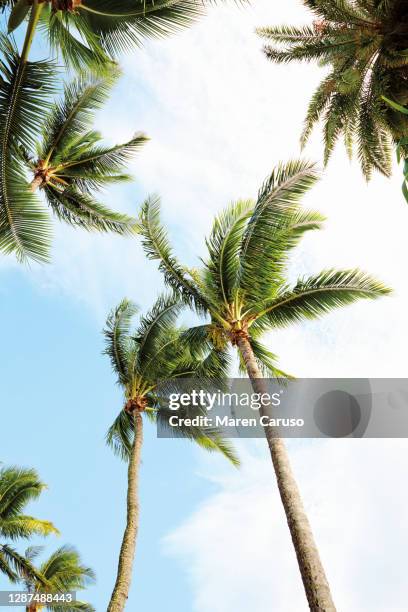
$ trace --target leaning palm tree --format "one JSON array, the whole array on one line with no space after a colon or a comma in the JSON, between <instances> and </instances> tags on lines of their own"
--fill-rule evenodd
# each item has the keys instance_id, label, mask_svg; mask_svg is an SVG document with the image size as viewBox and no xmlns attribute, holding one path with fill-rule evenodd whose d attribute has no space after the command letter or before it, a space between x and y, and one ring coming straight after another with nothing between
<instances>
[{"instance_id":1,"label":"leaning palm tree","mask_svg":"<svg viewBox=\"0 0 408 612\"><path fill-rule=\"evenodd\" d=\"M113 69L101 77L80 76L72 82L66 84L62 98L54 104L43 120L42 137L28 148L16 140L13 154L9 156L5 174L0 179L3 197L0 201L3 205L0 209L0 249L6 253L15 252L19 259L47 260L50 243L49 218L36 191L41 193L53 213L61 220L88 230L109 231L121 234L133 233L136 221L126 215L111 211L95 199L94 193L110 184L132 180L131 176L124 172L125 165L148 139L142 134L136 134L128 142L113 146L104 145L100 134L92 129L92 118L105 101L118 75L117 69ZM27 180L22 164L27 168L32 177Z\"/></svg>"},{"instance_id":2,"label":"leaning palm tree","mask_svg":"<svg viewBox=\"0 0 408 612\"><path fill-rule=\"evenodd\" d=\"M247 372L256 393L267 392L262 376L283 376L276 366L276 358L261 341L261 336L267 332L302 321L315 319L339 307L347 305L361 299L375 299L390 292L383 284L358 270L326 270L308 278L300 278L293 287L288 283L287 274L290 253L307 231L320 229L323 219L319 213L300 209L299 201L317 180L315 165L298 161L293 161L276 169L262 187L256 201L240 201L233 204L216 219L208 243L208 258L203 269L190 271L179 263L172 251L166 232L160 222L158 200L150 199L144 205L141 218L141 231L147 256L157 261L167 283L187 305L209 318L208 322L185 333L184 337L192 347L210 343L220 348L229 345L237 348L241 366ZM312 610L335 610L328 584L290 465L284 442L278 438L272 428L266 427L266 435L282 501L285 511L307 597Z\"/></svg>"},{"instance_id":3,"label":"leaning palm tree","mask_svg":"<svg viewBox=\"0 0 408 612\"><path fill-rule=\"evenodd\" d=\"M36 535L45 536L58 532L51 522L38 519L23 513L25 507L32 501L36 500L46 486L40 480L35 470L16 467L1 467L0 472L0 536L3 541L0 545L0 570L13 583L17 582L21 576L31 576L41 581L41 577L37 573L31 562L21 555L11 546L6 542L21 539L27 539Z\"/></svg>"},{"instance_id":4,"label":"leaning palm tree","mask_svg":"<svg viewBox=\"0 0 408 612\"><path fill-rule=\"evenodd\" d=\"M169 409L168 394L179 388L181 379L193 379L202 385L210 384L211 380L220 380L225 377L228 366L228 356L226 351L203 348L193 356L175 324L181 306L172 295L159 298L149 313L141 318L135 331L130 328L137 309L130 301L124 299L109 317L105 328L106 350L119 383L124 393L124 405L107 434L107 442L128 464L127 519L121 547L116 581L107 612L123 611L129 594L138 528L139 514L138 486L143 434L143 414L174 434L175 430L169 424L170 416L175 413ZM237 460L230 446L221 437L217 428L181 425L176 434L194 441L209 451L220 451L233 463L237 465ZM183 413L193 416L195 408L186 406Z\"/></svg>"},{"instance_id":5,"label":"leaning palm tree","mask_svg":"<svg viewBox=\"0 0 408 612\"><path fill-rule=\"evenodd\" d=\"M36 612L42 610L72 612L94 612L94 607L88 603L79 600L67 601L78 591L86 588L96 579L93 570L82 563L79 553L73 547L63 546L58 549L46 560L39 565L37 569L38 576L42 577L42 582L31 575L26 575L22 581L28 593L33 595L32 601L26 608L26 612ZM43 552L43 547L34 546L27 549L24 556L28 564L33 565L35 560ZM41 595L56 596L53 601L41 601ZM44 581L46 585L46 593L44 593ZM59 596L65 596L65 601Z\"/></svg>"},{"instance_id":6,"label":"leaning palm tree","mask_svg":"<svg viewBox=\"0 0 408 612\"><path fill-rule=\"evenodd\" d=\"M404 106L408 101L408 20L405 0L303 0L317 18L312 24L302 27L287 26L259 28L258 33L268 41L265 50L266 55L272 62L283 63L294 61L317 61L330 69L319 86L310 103L302 139L303 144L308 138L314 125L322 118L324 126L325 158L327 162L338 138L343 135L350 154L354 142L358 142L358 156L365 176L369 178L373 168L388 176L391 172L390 144L399 142L408 135L408 119L386 103L382 95ZM405 156L408 156L408 147L404 144Z\"/></svg>"}]
</instances>

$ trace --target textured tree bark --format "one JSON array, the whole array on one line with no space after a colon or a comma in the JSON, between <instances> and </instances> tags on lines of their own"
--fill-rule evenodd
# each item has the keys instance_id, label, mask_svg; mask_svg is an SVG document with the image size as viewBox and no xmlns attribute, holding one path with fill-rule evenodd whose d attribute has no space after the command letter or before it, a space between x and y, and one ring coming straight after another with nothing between
<instances>
[{"instance_id":1,"label":"textured tree bark","mask_svg":"<svg viewBox=\"0 0 408 612\"><path fill-rule=\"evenodd\" d=\"M140 412L135 412L135 434L130 456L128 468L127 514L127 520L121 547L119 558L117 577L107 612L122 612L125 608L129 593L131 581L138 529L139 517L138 484L141 455L141 451L143 439L143 422Z\"/></svg>"},{"instance_id":2,"label":"textured tree bark","mask_svg":"<svg viewBox=\"0 0 408 612\"><path fill-rule=\"evenodd\" d=\"M40 187L43 182L43 178L40 176L38 176L34 178L30 184L30 189L33 193Z\"/></svg>"},{"instance_id":3,"label":"textured tree bark","mask_svg":"<svg viewBox=\"0 0 408 612\"><path fill-rule=\"evenodd\" d=\"M279 490L296 554L301 575L310 609L314 612L335 612L336 608L333 602L328 581L316 546L310 525L304 509L303 504L290 464L288 455L284 441L275 435L272 427L265 427L265 432L277 480ZM256 393L266 393L267 389L250 344L249 340L244 335L236 340L253 387Z\"/></svg>"}]
</instances>

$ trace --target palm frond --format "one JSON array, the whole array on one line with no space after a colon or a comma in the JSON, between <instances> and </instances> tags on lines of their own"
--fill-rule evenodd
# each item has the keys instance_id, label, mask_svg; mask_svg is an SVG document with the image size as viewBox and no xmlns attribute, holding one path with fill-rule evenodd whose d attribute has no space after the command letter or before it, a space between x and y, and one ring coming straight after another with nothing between
<instances>
[{"instance_id":1,"label":"palm frond","mask_svg":"<svg viewBox=\"0 0 408 612\"><path fill-rule=\"evenodd\" d=\"M119 70L115 67L108 73L101 76L94 76L87 74L80 74L78 78L66 84L64 88L64 93L61 99L55 103L44 124L42 132L42 139L39 149L39 157L48 161L54 160L59 161L59 153L78 137L87 132L89 124L94 118L96 111L101 108L106 101L111 90L120 75Z\"/></svg>"},{"instance_id":2,"label":"palm frond","mask_svg":"<svg viewBox=\"0 0 408 612\"><path fill-rule=\"evenodd\" d=\"M15 253L20 260L31 259L42 262L47 261L51 234L49 217L35 196L29 191L24 168L17 148L20 144L30 148L41 125L47 107L49 95L53 92L53 81L55 77L55 66L48 62L21 62L17 49L8 38L0 33L0 52L3 58L0 64L1 77L0 82L0 250L8 254Z\"/></svg>"},{"instance_id":3,"label":"palm frond","mask_svg":"<svg viewBox=\"0 0 408 612\"><path fill-rule=\"evenodd\" d=\"M156 414L156 420L161 431L166 431L172 437L178 438L180 437L188 439L195 442L201 447L210 452L219 452L223 455L234 465L238 467L240 463L232 444L231 444L222 436L222 432L218 428L212 427L202 427L185 425L183 419L187 418L193 418L202 411L190 408L180 409L176 412L180 419L180 424L177 428L170 425L170 417L174 416L174 412L165 406L161 406Z\"/></svg>"},{"instance_id":4,"label":"palm frond","mask_svg":"<svg viewBox=\"0 0 408 612\"><path fill-rule=\"evenodd\" d=\"M110 232L116 233L122 235L131 235L137 233L138 229L137 223L135 219L125 214L112 211L89 195L79 191L74 187L58 187L49 181L44 190L47 200L54 214L61 220L71 225L79 227L89 231Z\"/></svg>"},{"instance_id":5,"label":"palm frond","mask_svg":"<svg viewBox=\"0 0 408 612\"><path fill-rule=\"evenodd\" d=\"M13 517L10 517L6 519L0 519L0 533L6 538L13 540L24 538L29 538L35 535L45 537L49 535L58 533L58 531L51 522L37 519L31 516L21 515Z\"/></svg>"},{"instance_id":6,"label":"palm frond","mask_svg":"<svg viewBox=\"0 0 408 612\"><path fill-rule=\"evenodd\" d=\"M71 546L66 545L57 549L40 567L40 571L49 583L53 591L59 592L80 590L85 588L95 581L95 574L92 569L82 564L80 556L77 550Z\"/></svg>"},{"instance_id":7,"label":"palm frond","mask_svg":"<svg viewBox=\"0 0 408 612\"><path fill-rule=\"evenodd\" d=\"M187 276L186 270L182 267L174 255L171 248L167 234L161 223L160 216L160 200L156 197L152 197L147 199L142 208L140 220L140 231L145 252L148 258L159 262L159 270L163 273L166 284L179 295L181 300L188 306L194 306L198 312L205 312L207 305L206 300L193 280Z\"/></svg>"},{"instance_id":8,"label":"palm frond","mask_svg":"<svg viewBox=\"0 0 408 612\"><path fill-rule=\"evenodd\" d=\"M129 380L128 360L130 347L130 328L133 318L138 310L137 306L125 298L109 315L104 329L105 343L106 347L104 353L110 356L112 367L118 378L118 382L123 385L127 384Z\"/></svg>"},{"instance_id":9,"label":"palm frond","mask_svg":"<svg viewBox=\"0 0 408 612\"><path fill-rule=\"evenodd\" d=\"M64 178L70 178L74 179L84 177L87 184L91 180L95 181L95 187L100 186L100 181L104 181L106 177L110 178L114 178L115 174L123 172L124 167L144 145L149 139L144 133L137 133L128 142L109 147L99 145L94 147L89 147L87 142L83 148L85 149L82 153L77 141L73 141L73 146L63 152L63 159L59 165L59 170L58 175Z\"/></svg>"},{"instance_id":10,"label":"palm frond","mask_svg":"<svg viewBox=\"0 0 408 612\"><path fill-rule=\"evenodd\" d=\"M106 436L106 444L112 449L115 454L125 461L128 461L132 447L134 438L134 428L133 417L123 410L121 411L112 424L109 429Z\"/></svg>"},{"instance_id":11,"label":"palm frond","mask_svg":"<svg viewBox=\"0 0 408 612\"><path fill-rule=\"evenodd\" d=\"M8 467L0 467L0 519L5 520L12 518L18 517L28 503L37 499L46 487L41 481L36 471L32 469L21 468L16 466Z\"/></svg>"},{"instance_id":12,"label":"palm frond","mask_svg":"<svg viewBox=\"0 0 408 612\"><path fill-rule=\"evenodd\" d=\"M92 40L89 40L89 32L98 37L101 45L110 55L114 56L135 46L140 46L145 38L168 36L188 26L205 13L205 3L196 0L121 0L120 6L115 0L83 0L78 16L72 13L71 19L73 24L84 37L92 44Z\"/></svg>"},{"instance_id":13,"label":"palm frond","mask_svg":"<svg viewBox=\"0 0 408 612\"><path fill-rule=\"evenodd\" d=\"M86 69L98 74L104 73L110 70L112 63L111 59L102 48L99 43L98 37L88 30L86 39L80 38L72 25L69 16L61 11L52 12L50 5L43 8L39 25L40 29L48 42L50 49L57 59L61 58L64 64L68 69L72 69L76 72L82 71Z\"/></svg>"},{"instance_id":14,"label":"palm frond","mask_svg":"<svg viewBox=\"0 0 408 612\"><path fill-rule=\"evenodd\" d=\"M43 588L48 586L48 582L44 576L34 567L30 561L20 554L13 548L7 545L2 545L0 548L0 569L6 574L10 581L14 583L26 579L35 581L43 587Z\"/></svg>"},{"instance_id":15,"label":"palm frond","mask_svg":"<svg viewBox=\"0 0 408 612\"><path fill-rule=\"evenodd\" d=\"M407 133L408 120L398 120L392 112L383 108L380 102L382 96L407 102L406 69L408 58L405 41L408 35L408 28L405 17L404 3L396 0L305 0L306 5L314 12L317 18L312 25L301 27L286 26L262 28L257 33L267 41L264 51L269 60L280 63L299 61L317 62L322 66L330 66L330 74L324 78L311 100L302 137L302 145L306 142L314 125L322 118L324 127L325 158L327 162L339 137L343 136L350 157L356 141L358 145L358 154L363 173L368 180L374 169L389 177L391 171L390 142L395 143Z\"/></svg>"},{"instance_id":16,"label":"palm frond","mask_svg":"<svg viewBox=\"0 0 408 612\"><path fill-rule=\"evenodd\" d=\"M176 320L181 308L181 305L174 294L159 296L151 310L145 315L141 317L134 338L138 346L137 356L139 367L143 367L144 362L156 354L157 350L162 344L168 340L168 336L172 333ZM157 363L153 365L157 368Z\"/></svg>"},{"instance_id":17,"label":"palm frond","mask_svg":"<svg viewBox=\"0 0 408 612\"><path fill-rule=\"evenodd\" d=\"M268 304L259 307L257 314L260 320L264 317L265 322L270 328L279 327L284 327L290 324L304 320L315 319L336 309L353 303L361 299L375 299L390 294L391 290L379 281L359 270L326 270L315 276L305 279L300 279L293 289L288 289Z\"/></svg>"},{"instance_id":18,"label":"palm frond","mask_svg":"<svg viewBox=\"0 0 408 612\"><path fill-rule=\"evenodd\" d=\"M210 236L206 243L208 248L209 258L205 265L208 273L207 281L211 286L218 300L226 305L231 302L234 291L237 287L239 264L239 255L242 237L254 206L254 202L242 200L232 204L215 219Z\"/></svg>"},{"instance_id":19,"label":"palm frond","mask_svg":"<svg viewBox=\"0 0 408 612\"><path fill-rule=\"evenodd\" d=\"M259 369L264 377L268 377L283 381L287 381L293 379L293 377L280 369L277 365L278 357L273 353L262 343L253 337L253 329L250 334L249 341L257 363ZM247 375L247 368L240 353L239 354L239 362L240 372Z\"/></svg>"},{"instance_id":20,"label":"palm frond","mask_svg":"<svg viewBox=\"0 0 408 612\"><path fill-rule=\"evenodd\" d=\"M301 161L293 161L283 165L278 166L261 188L256 205L243 235L240 252L239 286L249 301L259 302L260 296L273 295L284 280L283 274L286 268L288 255L291 249L298 244L300 238L306 231L320 228L323 218L317 213L301 212L298 205L301 198L317 181L318 175L315 165Z\"/></svg>"}]
</instances>

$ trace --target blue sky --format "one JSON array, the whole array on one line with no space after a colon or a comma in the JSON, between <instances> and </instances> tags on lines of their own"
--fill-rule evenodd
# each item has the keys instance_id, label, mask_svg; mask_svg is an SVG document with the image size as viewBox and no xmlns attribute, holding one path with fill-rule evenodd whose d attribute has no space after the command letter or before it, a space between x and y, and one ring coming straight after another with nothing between
<instances>
[{"instance_id":1,"label":"blue sky","mask_svg":"<svg viewBox=\"0 0 408 612\"><path fill-rule=\"evenodd\" d=\"M77 546L86 562L94 568L98 577L98 585L86 594L98 610L104 609L115 575L117 551L122 533L125 507L126 467L103 443L106 429L121 408L121 393L115 386L108 359L101 356L103 346L98 327L82 308L56 295L45 295L13 272L2 275L1 305L2 320L9 322L3 328L2 340L7 356L3 361L0 400L3 411L2 461L7 464L15 464L35 467L49 488L29 510L36 516L52 520L62 533L59 538L49 538L46 543L49 550L67 542ZM161 538L187 516L189 509L205 496L205 491L194 473L194 455L191 445L182 441L156 440L154 428L146 427L143 457L141 495L143 499L140 536L136 566L135 588L129 603L129 609L152 609L189 610L189 587L178 565L162 555Z\"/></svg>"},{"instance_id":2,"label":"blue sky","mask_svg":"<svg viewBox=\"0 0 408 612\"><path fill-rule=\"evenodd\" d=\"M35 467L50 488L31 509L32 513L53 520L63 534L46 542L48 551L66 542L77 546L86 562L96 570L98 583L86 593L98 611L105 609L114 580L124 520L126 468L104 444L105 431L122 406L122 399L103 351L102 327L108 311L125 295L148 309L162 283L153 263L145 260L138 240L85 234L56 224L52 265L21 268L10 258L0 260L0 306L2 329L0 404L3 409L2 462ZM213 215L232 199L253 196L276 162L299 155L298 138L308 99L322 74L317 68L305 66L275 67L265 61L253 28L270 23L306 22L309 18L298 0L278 4L260 0L252 8L216 7L197 25L173 39L153 42L122 60L124 76L96 124L110 142L125 140L137 130L146 131L152 140L132 163L136 184L108 191L104 197L111 206L134 213L147 193L160 192L163 202L163 215L178 253L190 265L196 265ZM153 428L147 429L141 478L142 515L133 586L128 609L206 612L267 612L272 601L279 612L306 609L266 450L260 443L240 446L245 463L240 473L215 456L208 457L185 441L157 440ZM396 289L393 298L354 306L317 322L293 328L268 338L271 349L281 356L281 366L299 376L407 376L405 346L408 339L406 270L408 210L400 194L400 169L390 181L377 176L367 187L355 160L351 165L340 146L320 183L304 202L328 215L325 232L307 237L293 259L291 277L329 267L361 266ZM398 508L406 507L406 493L399 483L407 477L406 441L370 441L304 443L291 448L294 465L339 607L350 612L403 612L407 596L403 572L408 527ZM316 134L304 155L321 161L320 134ZM386 569L382 559L393 558L397 567ZM382 583L371 578L382 571ZM270 573L259 572L259 566L271 568Z\"/></svg>"}]
</instances>

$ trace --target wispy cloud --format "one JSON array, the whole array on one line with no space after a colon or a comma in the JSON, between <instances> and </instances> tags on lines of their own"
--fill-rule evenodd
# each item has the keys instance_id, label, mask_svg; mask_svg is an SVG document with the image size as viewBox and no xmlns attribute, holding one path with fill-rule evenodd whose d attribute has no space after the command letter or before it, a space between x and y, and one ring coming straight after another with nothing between
<instances>
[{"instance_id":1,"label":"wispy cloud","mask_svg":"<svg viewBox=\"0 0 408 612\"><path fill-rule=\"evenodd\" d=\"M300 484L306 507L338 608L350 612L403 612L406 608L407 591L404 560L408 539L408 524L401 509L404 505L398 492L408 467L406 440L320 440L312 442L291 443L290 451L296 475ZM264 442L241 444L243 467L239 472L228 470L221 459L218 463L204 459L200 469L202 478L212 481L217 491L204 502L179 529L169 535L164 544L165 551L180 563L188 574L195 593L193 612L268 612L272 609L281 612L308 611L294 551Z\"/></svg>"}]
</instances>

